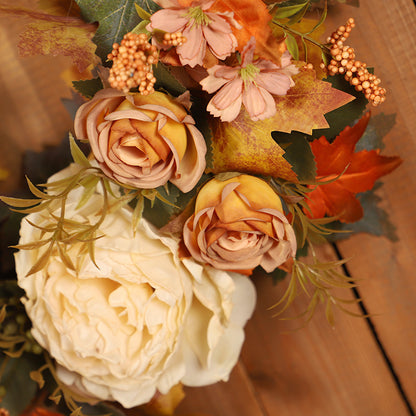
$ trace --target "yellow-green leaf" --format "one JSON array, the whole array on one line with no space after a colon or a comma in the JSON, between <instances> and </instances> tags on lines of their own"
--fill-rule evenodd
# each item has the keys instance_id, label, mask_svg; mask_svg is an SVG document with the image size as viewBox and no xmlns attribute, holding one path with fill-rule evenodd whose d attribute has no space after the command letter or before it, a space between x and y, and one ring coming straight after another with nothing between
<instances>
[{"instance_id":1,"label":"yellow-green leaf","mask_svg":"<svg viewBox=\"0 0 416 416\"><path fill-rule=\"evenodd\" d=\"M74 161L76 163L82 166L87 167L91 167L90 163L87 158L77 145L73 136L71 133L69 133L70 147L71 154Z\"/></svg>"},{"instance_id":2,"label":"yellow-green leaf","mask_svg":"<svg viewBox=\"0 0 416 416\"><path fill-rule=\"evenodd\" d=\"M293 131L297 131L311 135L313 129L329 128L329 126L324 115L329 112L338 108L346 104L356 98L342 91L333 88L330 83L317 79L314 70L307 70L301 67L299 73L293 77L295 84L288 92L286 96L275 97L276 105L276 115L264 121L271 127L272 125L275 130L289 133ZM298 62L298 67L303 64Z\"/></svg>"},{"instance_id":3,"label":"yellow-green leaf","mask_svg":"<svg viewBox=\"0 0 416 416\"><path fill-rule=\"evenodd\" d=\"M150 20L151 14L146 11L137 4L135 4L135 8L138 15L142 20Z\"/></svg>"},{"instance_id":4,"label":"yellow-green leaf","mask_svg":"<svg viewBox=\"0 0 416 416\"><path fill-rule=\"evenodd\" d=\"M91 39L95 31L95 26L85 23L81 19L74 21L70 18L61 22L51 21L46 16L45 20L38 20L34 23L29 24L26 29L20 36L20 41L18 45L20 54L22 57L37 55L58 55L69 56L77 67L79 72L85 71L88 66L99 64L98 58L95 54L96 47Z\"/></svg>"},{"instance_id":5,"label":"yellow-green leaf","mask_svg":"<svg viewBox=\"0 0 416 416\"><path fill-rule=\"evenodd\" d=\"M32 267L26 275L27 276L28 276L37 272L43 269L46 265L48 261L52 251L53 246L53 242L52 241L47 249L38 260Z\"/></svg>"},{"instance_id":6,"label":"yellow-green leaf","mask_svg":"<svg viewBox=\"0 0 416 416\"><path fill-rule=\"evenodd\" d=\"M30 207L35 205L42 201L40 200L42 199L25 199L9 197L0 196L0 200L7 204L7 205L12 206L16 208Z\"/></svg>"},{"instance_id":7,"label":"yellow-green leaf","mask_svg":"<svg viewBox=\"0 0 416 416\"><path fill-rule=\"evenodd\" d=\"M207 172L218 173L232 171L278 177L285 179L289 181L296 182L297 178L296 174L292 171L291 166L283 157L284 151L271 137L271 131L276 130L277 126L272 119L268 119L261 121L252 121L247 113L243 110L237 118L232 122L219 122L216 118L213 122L213 128L214 132L212 140L212 166L208 167Z\"/></svg>"}]
</instances>

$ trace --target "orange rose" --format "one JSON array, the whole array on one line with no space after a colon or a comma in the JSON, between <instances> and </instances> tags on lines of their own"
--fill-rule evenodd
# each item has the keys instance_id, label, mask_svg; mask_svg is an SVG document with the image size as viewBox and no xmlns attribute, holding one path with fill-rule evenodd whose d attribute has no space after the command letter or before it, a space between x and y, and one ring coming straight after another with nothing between
<instances>
[{"instance_id":1,"label":"orange rose","mask_svg":"<svg viewBox=\"0 0 416 416\"><path fill-rule=\"evenodd\" d=\"M183 106L166 94L159 92L144 96L137 93L128 94L112 89L105 89L98 92L91 101L84 104L78 109L75 119L75 132L78 139L87 139L90 143L92 151L100 167L107 176L124 184L139 188L154 188L165 184L169 181L176 185L182 192L188 192L196 185L205 168L206 145L203 136L194 125L194 121Z\"/></svg>"},{"instance_id":2,"label":"orange rose","mask_svg":"<svg viewBox=\"0 0 416 416\"><path fill-rule=\"evenodd\" d=\"M224 181L213 179L204 186L199 193L196 200L195 212L186 222L184 228L184 243L194 259L201 262L210 264L217 269L230 270L242 270L253 269L260 264L266 272L270 272L296 254L296 238L292 228L283 212L282 205L279 197L265 181L249 175L241 175Z\"/></svg>"}]
</instances>

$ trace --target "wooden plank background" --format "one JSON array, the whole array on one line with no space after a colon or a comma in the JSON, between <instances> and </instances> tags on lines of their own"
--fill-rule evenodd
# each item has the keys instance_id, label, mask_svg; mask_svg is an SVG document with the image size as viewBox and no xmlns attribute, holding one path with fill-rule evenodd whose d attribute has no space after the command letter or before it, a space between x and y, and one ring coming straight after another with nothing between
<instances>
[{"instance_id":1,"label":"wooden plank background","mask_svg":"<svg viewBox=\"0 0 416 416\"><path fill-rule=\"evenodd\" d=\"M309 325L297 331L299 323L277 320L268 309L285 289L285 283L274 286L269 281L257 281L258 303L255 313L246 330L246 340L239 363L231 375L229 382L198 389L186 388L187 397L178 409L178 415L221 416L320 416L324 415L351 416L397 416L414 415L416 410L416 259L416 217L415 212L416 192L416 92L416 8L413 0L361 0L361 7L333 6L326 24L328 34L352 15L357 23L348 43L356 49L357 57L373 66L388 90L388 100L372 114L396 114L396 125L386 138L385 154L400 156L406 160L397 171L384 179L384 186L377 192L397 231L398 241L361 234L339 243L336 248L329 246L319 248L319 256L324 259L336 259L339 254L352 259L346 265L352 277L360 281L358 293L363 300L363 309L370 314L370 319L356 318L340 313L336 313L336 324L334 329L327 324L323 311L319 311ZM60 101L60 97L69 97L70 93L60 77L61 71L70 65L68 59L47 57L19 58L17 54L17 34L22 27L22 22L0 18L0 43L2 63L0 67L0 166L12 172L8 180L0 184L0 193L9 192L17 185L22 151L26 149L40 150L44 144L58 143L71 127L71 120ZM299 298L291 310L292 317L304 309L308 299ZM357 293L345 294L353 299ZM354 311L363 313L357 305Z\"/></svg>"}]
</instances>

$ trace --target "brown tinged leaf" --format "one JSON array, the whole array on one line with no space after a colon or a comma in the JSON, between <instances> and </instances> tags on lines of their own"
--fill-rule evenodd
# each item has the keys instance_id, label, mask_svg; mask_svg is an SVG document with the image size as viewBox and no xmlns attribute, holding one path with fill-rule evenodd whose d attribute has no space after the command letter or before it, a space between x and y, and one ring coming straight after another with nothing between
<instances>
[{"instance_id":1,"label":"brown tinged leaf","mask_svg":"<svg viewBox=\"0 0 416 416\"><path fill-rule=\"evenodd\" d=\"M220 122L217 118L212 121L213 132L212 143L212 150L213 156L212 166L207 168L207 172L218 173L230 171L278 177L294 182L298 182L296 174L293 171L290 165L283 156L284 150L275 142L271 136L271 132L276 130L276 125L269 119L261 121L253 121L245 110L242 110L237 118L231 122Z\"/></svg>"},{"instance_id":2,"label":"brown tinged leaf","mask_svg":"<svg viewBox=\"0 0 416 416\"><path fill-rule=\"evenodd\" d=\"M41 372L42 371L36 370L38 371L34 371L30 372L30 378L37 383L38 383L39 387L39 388L43 388L45 381Z\"/></svg>"},{"instance_id":3,"label":"brown tinged leaf","mask_svg":"<svg viewBox=\"0 0 416 416\"><path fill-rule=\"evenodd\" d=\"M96 47L91 40L96 30L96 26L85 22L80 18L74 7L73 15L57 15L31 9L14 7L8 5L0 4L0 14L6 14L29 18L31 21L20 35L20 40L18 45L20 55L24 57L36 55L51 55L55 56L60 55L69 56L77 67L81 73L90 65L99 63L99 59L95 54ZM56 8L48 10L57 13L64 13L68 8Z\"/></svg>"},{"instance_id":4,"label":"brown tinged leaf","mask_svg":"<svg viewBox=\"0 0 416 416\"><path fill-rule=\"evenodd\" d=\"M323 115L342 106L352 101L356 98L332 87L330 83L317 79L315 71L308 69L303 69L303 62L295 62L299 68L300 72L293 77L295 84L288 92L286 96L275 97L276 107L276 115L266 120L274 130L289 133L295 130L310 135L314 129L328 128L329 126Z\"/></svg>"}]
</instances>

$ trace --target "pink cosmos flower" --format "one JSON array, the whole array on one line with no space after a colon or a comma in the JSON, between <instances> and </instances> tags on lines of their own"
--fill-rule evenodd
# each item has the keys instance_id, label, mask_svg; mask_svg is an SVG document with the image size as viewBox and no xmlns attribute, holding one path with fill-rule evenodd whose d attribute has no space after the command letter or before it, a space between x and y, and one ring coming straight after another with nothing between
<instances>
[{"instance_id":1,"label":"pink cosmos flower","mask_svg":"<svg viewBox=\"0 0 416 416\"><path fill-rule=\"evenodd\" d=\"M294 84L291 76L297 74L298 70L295 65L291 64L291 54L286 50L281 59L281 67L270 61L262 59L254 60L255 40L253 36L242 51L240 66L230 67L223 65L216 65L208 70L208 77L204 78L200 83L205 91L211 93L220 90L209 102L207 109L213 116L220 117L222 121L231 122L239 115L242 103L253 121L262 120L273 116L276 112L276 107L273 95L283 96Z\"/></svg>"},{"instance_id":2,"label":"pink cosmos flower","mask_svg":"<svg viewBox=\"0 0 416 416\"><path fill-rule=\"evenodd\" d=\"M147 26L147 30L152 31L156 29L169 33L182 32L187 41L176 48L181 64L193 67L203 64L207 46L215 57L222 60L234 52L237 46L237 41L232 32L230 23L236 27L241 27L233 18L233 13L220 13L206 12L216 0L198 0L192 2L192 7L182 7L177 0L156 0L155 2L165 8L153 14L150 19L151 23Z\"/></svg>"}]
</instances>

